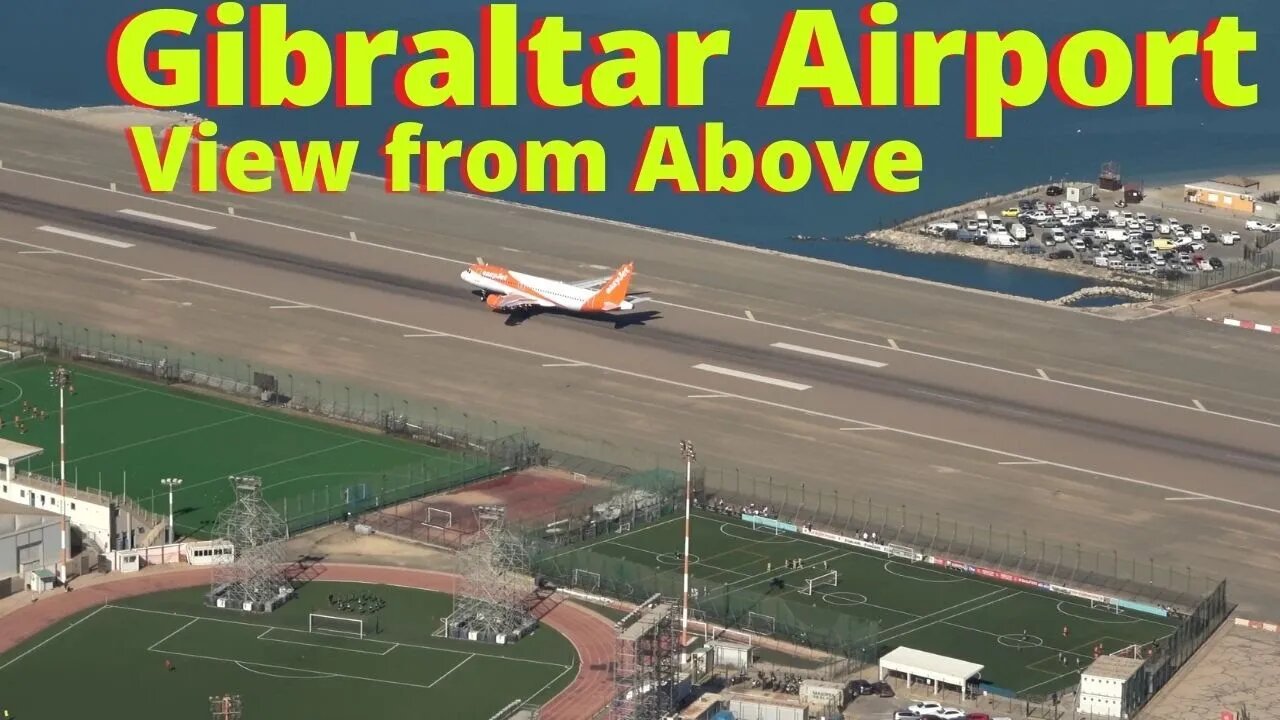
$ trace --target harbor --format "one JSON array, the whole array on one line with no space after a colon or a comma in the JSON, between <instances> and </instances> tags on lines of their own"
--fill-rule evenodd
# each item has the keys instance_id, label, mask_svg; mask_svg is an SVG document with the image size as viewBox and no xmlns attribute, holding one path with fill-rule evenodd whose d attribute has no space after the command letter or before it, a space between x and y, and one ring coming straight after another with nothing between
<instances>
[{"instance_id":1,"label":"harbor","mask_svg":"<svg viewBox=\"0 0 1280 720\"><path fill-rule=\"evenodd\" d=\"M1092 283L1081 291L1049 301L1067 306L1088 298L1109 297L1132 303L1167 298L1241 279L1274 268L1273 253L1266 248L1280 235L1280 175L1232 176L1147 188L1140 182L1125 182L1114 163L1104 164L1096 182L1053 181L931 212L892 227L868 232L862 241L919 254L943 254L1074 276Z\"/></svg>"}]
</instances>

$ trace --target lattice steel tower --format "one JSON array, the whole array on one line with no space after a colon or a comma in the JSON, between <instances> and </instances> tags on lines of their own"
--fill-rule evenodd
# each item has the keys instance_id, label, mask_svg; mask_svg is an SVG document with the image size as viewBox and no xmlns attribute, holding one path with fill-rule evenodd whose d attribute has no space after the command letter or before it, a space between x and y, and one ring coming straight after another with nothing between
<instances>
[{"instance_id":1,"label":"lattice steel tower","mask_svg":"<svg viewBox=\"0 0 1280 720\"><path fill-rule=\"evenodd\" d=\"M612 669L614 695L609 714L609 720L658 720L668 717L676 708L675 690L680 658L680 607L677 602L655 595L615 624L615 655Z\"/></svg>"},{"instance_id":2,"label":"lattice steel tower","mask_svg":"<svg viewBox=\"0 0 1280 720\"><path fill-rule=\"evenodd\" d=\"M283 519L262 497L262 483L259 477L232 476L230 480L236 495L234 503L220 513L215 524L214 538L228 540L233 545L235 556L231 563L214 565L210 602L221 607L262 612L272 610L292 593L291 583L284 577L286 525Z\"/></svg>"},{"instance_id":3,"label":"lattice steel tower","mask_svg":"<svg viewBox=\"0 0 1280 720\"><path fill-rule=\"evenodd\" d=\"M211 696L209 700L212 720L242 720L242 704L240 695L221 695Z\"/></svg>"},{"instance_id":4,"label":"lattice steel tower","mask_svg":"<svg viewBox=\"0 0 1280 720\"><path fill-rule=\"evenodd\" d=\"M534 587L529 576L530 563L528 549L520 538L505 528L505 506L483 506L475 509L480 530L479 539L459 553L460 573L454 597L454 610L449 619L450 634L457 635L461 627L480 634L480 639L492 641L499 634L518 634L532 623L529 605Z\"/></svg>"}]
</instances>

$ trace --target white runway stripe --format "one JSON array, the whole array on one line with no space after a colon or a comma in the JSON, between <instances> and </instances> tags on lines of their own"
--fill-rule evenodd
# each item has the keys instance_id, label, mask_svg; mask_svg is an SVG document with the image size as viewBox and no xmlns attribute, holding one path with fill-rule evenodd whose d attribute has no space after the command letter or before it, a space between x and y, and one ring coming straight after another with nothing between
<instances>
[{"instance_id":1,"label":"white runway stripe","mask_svg":"<svg viewBox=\"0 0 1280 720\"><path fill-rule=\"evenodd\" d=\"M790 381L755 374L702 363L692 367L697 369L736 378L778 386L794 390L808 390L811 386Z\"/></svg>"},{"instance_id":2,"label":"white runway stripe","mask_svg":"<svg viewBox=\"0 0 1280 720\"><path fill-rule=\"evenodd\" d=\"M193 229L202 230L206 231L215 229L215 226L189 221L177 218L129 209L120 209L118 213L136 217Z\"/></svg>"},{"instance_id":3,"label":"white runway stripe","mask_svg":"<svg viewBox=\"0 0 1280 720\"><path fill-rule=\"evenodd\" d=\"M838 353L780 342L771 343L772 347L834 360L876 368L886 367L887 363L855 357Z\"/></svg>"},{"instance_id":4,"label":"white runway stripe","mask_svg":"<svg viewBox=\"0 0 1280 720\"><path fill-rule=\"evenodd\" d=\"M100 244L117 248L129 248L134 247L134 244L117 240L52 226L44 225L36 229L44 232Z\"/></svg>"}]
</instances>

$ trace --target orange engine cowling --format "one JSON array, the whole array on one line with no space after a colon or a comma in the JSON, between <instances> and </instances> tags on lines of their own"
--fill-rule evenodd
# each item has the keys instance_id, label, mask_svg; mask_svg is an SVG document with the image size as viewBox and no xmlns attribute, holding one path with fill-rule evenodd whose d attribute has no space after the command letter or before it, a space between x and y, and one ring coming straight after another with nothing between
<instances>
[{"instance_id":1,"label":"orange engine cowling","mask_svg":"<svg viewBox=\"0 0 1280 720\"><path fill-rule=\"evenodd\" d=\"M492 309L497 309L503 298L498 294L489 294L485 299L485 303Z\"/></svg>"}]
</instances>

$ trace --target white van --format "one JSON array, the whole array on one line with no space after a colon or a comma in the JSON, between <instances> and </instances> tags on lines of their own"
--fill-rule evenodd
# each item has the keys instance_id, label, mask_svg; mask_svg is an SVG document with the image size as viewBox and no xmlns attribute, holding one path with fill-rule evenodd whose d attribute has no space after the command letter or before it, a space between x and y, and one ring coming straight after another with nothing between
<instances>
[{"instance_id":1,"label":"white van","mask_svg":"<svg viewBox=\"0 0 1280 720\"><path fill-rule=\"evenodd\" d=\"M978 210L975 214L975 218L980 221L988 220L988 216L986 212L982 210Z\"/></svg>"},{"instance_id":2,"label":"white van","mask_svg":"<svg viewBox=\"0 0 1280 720\"><path fill-rule=\"evenodd\" d=\"M1009 227L1009 233L1013 238L1013 239L1021 241L1027 239L1027 230L1025 226L1020 223L1012 223Z\"/></svg>"},{"instance_id":3,"label":"white van","mask_svg":"<svg viewBox=\"0 0 1280 720\"><path fill-rule=\"evenodd\" d=\"M1120 228L1105 228L1103 231L1102 237L1105 241L1118 242L1127 242L1129 237L1127 230Z\"/></svg>"},{"instance_id":4,"label":"white van","mask_svg":"<svg viewBox=\"0 0 1280 720\"><path fill-rule=\"evenodd\" d=\"M1103 268L1107 268L1109 265L1108 259L1104 255L1099 255L1094 257L1093 264L1098 267Z\"/></svg>"},{"instance_id":5,"label":"white van","mask_svg":"<svg viewBox=\"0 0 1280 720\"><path fill-rule=\"evenodd\" d=\"M987 239L987 246L999 248L1009 248L1018 246L1018 242L1014 240L1009 232L989 232L986 237Z\"/></svg>"}]
</instances>

